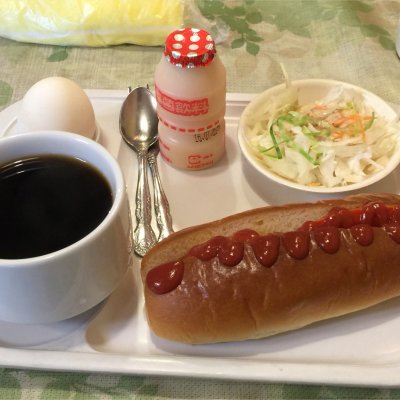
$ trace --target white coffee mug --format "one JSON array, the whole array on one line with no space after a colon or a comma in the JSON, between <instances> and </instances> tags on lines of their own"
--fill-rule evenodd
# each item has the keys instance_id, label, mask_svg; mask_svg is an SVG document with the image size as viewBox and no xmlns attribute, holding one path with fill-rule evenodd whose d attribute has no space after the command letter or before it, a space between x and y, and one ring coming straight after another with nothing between
<instances>
[{"instance_id":1,"label":"white coffee mug","mask_svg":"<svg viewBox=\"0 0 400 400\"><path fill-rule=\"evenodd\" d=\"M129 207L122 172L116 160L99 144L82 136L70 133L53 131L26 133L0 139L0 166L12 161L30 156L56 154L82 159L99 170L108 182L112 192L113 200L111 209L104 219L94 230L78 241L60 250L40 256L22 259L0 259L0 320L18 323L45 323L63 320L79 315L98 304L111 294L126 273L131 260L131 225Z\"/></svg>"}]
</instances>

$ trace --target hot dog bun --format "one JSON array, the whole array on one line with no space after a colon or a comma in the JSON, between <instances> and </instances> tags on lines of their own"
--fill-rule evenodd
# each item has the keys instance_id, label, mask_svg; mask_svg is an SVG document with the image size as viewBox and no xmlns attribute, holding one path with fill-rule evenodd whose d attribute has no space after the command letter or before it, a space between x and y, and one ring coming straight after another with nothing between
<instances>
[{"instance_id":1,"label":"hot dog bun","mask_svg":"<svg viewBox=\"0 0 400 400\"><path fill-rule=\"evenodd\" d=\"M235 266L222 265L217 256L205 262L190 254L193 247L220 235L229 237L244 229L251 229L262 235L277 233L278 237L289 231L298 231L306 221L316 221L322 219L336 206L350 210L359 209L372 202L378 202L390 207L400 205L400 196L391 194L361 194L341 199L273 207L266 207L244 212L213 222L190 228L174 233L151 249L142 260L141 270L148 323L156 335L169 340L195 344L256 339L299 328L314 322L357 311L394 297L400 295L400 246L384 227L372 226L373 241L367 245L358 243L348 228L340 228L340 246L336 252L329 253L316 244L313 231L311 232L309 254L300 260L290 256L284 246L280 245L278 257L271 266L263 266L255 256L249 242L245 242L243 259ZM154 292L154 273L159 267L177 261L183 266L183 274L176 287L162 294Z\"/></svg>"}]
</instances>

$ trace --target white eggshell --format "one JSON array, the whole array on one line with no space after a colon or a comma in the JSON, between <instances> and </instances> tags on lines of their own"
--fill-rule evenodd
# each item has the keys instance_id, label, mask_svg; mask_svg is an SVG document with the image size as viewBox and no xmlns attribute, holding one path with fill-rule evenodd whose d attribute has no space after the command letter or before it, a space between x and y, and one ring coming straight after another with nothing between
<instances>
[{"instance_id":1,"label":"white eggshell","mask_svg":"<svg viewBox=\"0 0 400 400\"><path fill-rule=\"evenodd\" d=\"M74 81L61 77L50 77L39 81L30 88L23 98L19 114L19 118L22 124L29 130L59 130L73 132L90 138L94 137L96 129L95 114L90 100L84 91Z\"/></svg>"}]
</instances>

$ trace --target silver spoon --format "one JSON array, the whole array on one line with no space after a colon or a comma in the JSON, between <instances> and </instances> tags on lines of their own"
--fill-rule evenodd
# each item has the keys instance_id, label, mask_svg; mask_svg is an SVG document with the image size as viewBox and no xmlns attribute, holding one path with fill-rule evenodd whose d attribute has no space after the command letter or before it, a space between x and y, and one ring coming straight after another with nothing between
<instances>
[{"instance_id":1,"label":"silver spoon","mask_svg":"<svg viewBox=\"0 0 400 400\"><path fill-rule=\"evenodd\" d=\"M154 206L159 233L158 241L160 241L171 234L173 231L172 222L172 218L170 212L169 204L161 183L160 174L159 176L157 161L157 156L159 152L159 145L158 140L150 149L148 159L150 170L152 174L154 193Z\"/></svg>"},{"instance_id":2,"label":"silver spoon","mask_svg":"<svg viewBox=\"0 0 400 400\"><path fill-rule=\"evenodd\" d=\"M172 225L172 219L168 200L162 186L160 176L158 171L157 156L159 153L158 129L157 130L157 141L150 147L148 155L148 162L152 176L154 196L154 206L157 224L159 231L158 241L160 241L174 232ZM149 90L147 94L154 99L151 103L153 109L149 113L154 120L155 125L157 121L157 127L158 127L157 102Z\"/></svg>"},{"instance_id":3,"label":"silver spoon","mask_svg":"<svg viewBox=\"0 0 400 400\"><path fill-rule=\"evenodd\" d=\"M137 153L138 161L138 181L136 191L136 208L135 212L137 224L135 228L133 236L135 253L142 257L157 241L156 236L151 226L151 202L150 193L147 176L148 160L148 149L157 141L158 129L158 120L156 114L154 118L155 100L148 89L143 87L137 87L129 93L122 105L120 113L119 124L121 134L126 143Z\"/></svg>"}]
</instances>

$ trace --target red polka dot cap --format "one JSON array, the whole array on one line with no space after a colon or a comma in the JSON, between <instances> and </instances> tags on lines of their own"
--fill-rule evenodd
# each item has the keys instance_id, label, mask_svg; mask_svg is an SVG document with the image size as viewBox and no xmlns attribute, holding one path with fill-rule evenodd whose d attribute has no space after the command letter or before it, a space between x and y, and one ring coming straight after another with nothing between
<instances>
[{"instance_id":1,"label":"red polka dot cap","mask_svg":"<svg viewBox=\"0 0 400 400\"><path fill-rule=\"evenodd\" d=\"M169 62L178 67L185 68L192 68L206 66L212 61L216 52L215 44L210 34L204 30L192 28L182 28L171 33L166 40L164 54Z\"/></svg>"}]
</instances>

